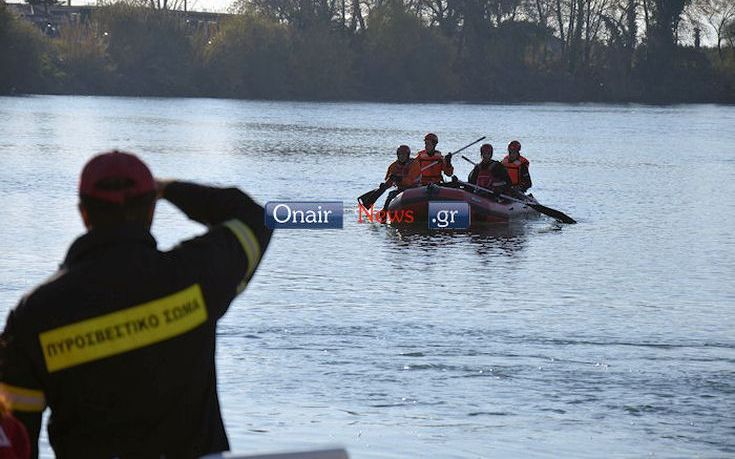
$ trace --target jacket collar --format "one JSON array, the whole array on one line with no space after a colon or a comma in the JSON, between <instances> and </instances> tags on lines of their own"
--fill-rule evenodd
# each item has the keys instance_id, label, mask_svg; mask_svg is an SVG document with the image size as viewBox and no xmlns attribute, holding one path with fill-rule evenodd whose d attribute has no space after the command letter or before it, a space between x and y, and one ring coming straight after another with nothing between
<instances>
[{"instance_id":1,"label":"jacket collar","mask_svg":"<svg viewBox=\"0 0 735 459\"><path fill-rule=\"evenodd\" d=\"M93 252L103 248L117 245L130 244L142 244L154 249L157 247L156 240L151 234L148 228L141 225L122 225L122 226L111 228L92 229L85 234L77 238L71 246L68 251L62 266L67 266L75 263Z\"/></svg>"}]
</instances>

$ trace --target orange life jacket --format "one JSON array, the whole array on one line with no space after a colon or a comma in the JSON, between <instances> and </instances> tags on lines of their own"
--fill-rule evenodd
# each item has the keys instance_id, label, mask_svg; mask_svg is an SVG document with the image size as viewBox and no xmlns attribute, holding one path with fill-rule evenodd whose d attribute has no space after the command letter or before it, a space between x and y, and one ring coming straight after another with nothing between
<instances>
[{"instance_id":1,"label":"orange life jacket","mask_svg":"<svg viewBox=\"0 0 735 459\"><path fill-rule=\"evenodd\" d=\"M504 159L503 158L502 163L506 168L511 180L511 184L514 186L519 185L521 176L521 169L524 164L527 169L530 163L525 157L519 155L518 159L512 162L509 160L509 156L506 155Z\"/></svg>"},{"instance_id":2,"label":"orange life jacket","mask_svg":"<svg viewBox=\"0 0 735 459\"><path fill-rule=\"evenodd\" d=\"M443 182L442 172L448 175L452 175L454 171L452 164L447 164L442 155L438 150L435 150L433 155L429 155L425 150L420 150L414 161L417 163L418 171L413 171L420 179L420 184L425 185ZM436 163L431 166L428 166L433 163Z\"/></svg>"},{"instance_id":3,"label":"orange life jacket","mask_svg":"<svg viewBox=\"0 0 735 459\"><path fill-rule=\"evenodd\" d=\"M411 182L410 172L413 159L409 158L405 164L401 164L398 160L394 161L388 168L384 181L390 185L394 185L401 189L413 186L415 184ZM395 181L390 179L391 174L399 177L399 180Z\"/></svg>"}]
</instances>

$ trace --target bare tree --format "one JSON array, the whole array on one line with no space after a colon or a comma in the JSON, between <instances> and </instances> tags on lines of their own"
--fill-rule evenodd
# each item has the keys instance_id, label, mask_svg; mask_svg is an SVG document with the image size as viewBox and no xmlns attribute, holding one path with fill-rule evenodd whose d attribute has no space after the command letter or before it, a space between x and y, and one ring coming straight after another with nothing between
<instances>
[{"instance_id":1,"label":"bare tree","mask_svg":"<svg viewBox=\"0 0 735 459\"><path fill-rule=\"evenodd\" d=\"M727 37L727 28L730 23L735 20L735 0L696 0L692 7L695 22L699 18L703 19L704 24L708 25L713 31L715 35L719 57L723 60L722 43Z\"/></svg>"},{"instance_id":2,"label":"bare tree","mask_svg":"<svg viewBox=\"0 0 735 459\"><path fill-rule=\"evenodd\" d=\"M153 9L156 10L185 10L192 5L187 5L187 0L113 0L111 1L98 1L98 5L104 5L123 4Z\"/></svg>"},{"instance_id":3,"label":"bare tree","mask_svg":"<svg viewBox=\"0 0 735 459\"><path fill-rule=\"evenodd\" d=\"M276 20L294 25L298 30L317 24L328 24L334 21L338 21L343 17L342 10L343 5L336 0L236 0L230 10L236 13L245 13L250 12L262 15ZM355 8L359 13L359 0L352 0L354 5L352 12L354 18Z\"/></svg>"},{"instance_id":4,"label":"bare tree","mask_svg":"<svg viewBox=\"0 0 735 459\"><path fill-rule=\"evenodd\" d=\"M553 14L554 8L552 0L530 0L525 4L526 8L526 13L528 17L535 20L538 24L544 28L546 28Z\"/></svg>"},{"instance_id":5,"label":"bare tree","mask_svg":"<svg viewBox=\"0 0 735 459\"><path fill-rule=\"evenodd\" d=\"M632 67L635 48L637 43L638 27L638 11L639 5L637 0L618 0L618 2L613 4L602 14L601 19L608 33L609 45L613 48L620 49L625 57L625 64L626 72L630 71Z\"/></svg>"}]
</instances>

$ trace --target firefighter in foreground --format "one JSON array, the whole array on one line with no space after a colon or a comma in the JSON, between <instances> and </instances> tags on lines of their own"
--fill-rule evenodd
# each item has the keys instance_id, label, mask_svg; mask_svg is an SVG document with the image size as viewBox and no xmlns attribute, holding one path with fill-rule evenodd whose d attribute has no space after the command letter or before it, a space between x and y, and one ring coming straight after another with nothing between
<instances>
[{"instance_id":1,"label":"firefighter in foreground","mask_svg":"<svg viewBox=\"0 0 735 459\"><path fill-rule=\"evenodd\" d=\"M79 211L88 231L72 244L58 272L23 298L9 315L0 342L0 394L27 428L34 457L38 454L37 446L43 410L51 409L48 431L50 443L58 458L146 457L189 458L230 449L219 409L215 364L216 324L253 275L272 235L264 225L264 209L236 188L215 188L184 182L155 180L146 165L134 155L112 151L95 157L84 166L79 186ZM166 199L190 218L209 227L204 235L187 240L166 253L158 250L150 230L157 198Z\"/></svg>"}]
</instances>

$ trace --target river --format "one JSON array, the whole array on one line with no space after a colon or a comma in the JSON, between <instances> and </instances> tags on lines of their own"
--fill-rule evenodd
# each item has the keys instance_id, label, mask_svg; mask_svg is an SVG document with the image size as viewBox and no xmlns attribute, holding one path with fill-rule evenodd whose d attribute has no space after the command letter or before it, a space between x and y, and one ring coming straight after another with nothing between
<instances>
[{"instance_id":1,"label":"river","mask_svg":"<svg viewBox=\"0 0 735 459\"><path fill-rule=\"evenodd\" d=\"M244 453L343 445L354 458L610 457L724 457L735 453L735 107L708 105L667 106L530 104L526 105L319 103L236 101L232 100L36 96L0 98L0 313L4 317L26 291L52 274L83 227L76 209L76 188L80 169L93 153L117 147L140 154L157 176L239 186L261 203L274 200L324 200L345 202L344 229L278 231L249 289L233 303L218 330L218 377L223 414L233 450ZM543 203L575 217L578 225L561 225L545 217L469 232L413 231L357 222L355 197L379 185L399 143L418 151L428 130L439 134L439 150L452 151L485 134L501 154L509 141L518 137L531 164L534 195ZM204 231L166 202L159 206L152 231L163 249ZM472 166L455 158L456 175L465 178ZM41 456L53 457L44 433ZM479 147L464 153L477 159Z\"/></svg>"}]
</instances>

